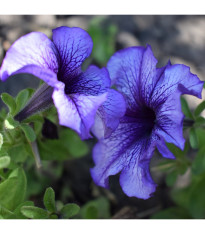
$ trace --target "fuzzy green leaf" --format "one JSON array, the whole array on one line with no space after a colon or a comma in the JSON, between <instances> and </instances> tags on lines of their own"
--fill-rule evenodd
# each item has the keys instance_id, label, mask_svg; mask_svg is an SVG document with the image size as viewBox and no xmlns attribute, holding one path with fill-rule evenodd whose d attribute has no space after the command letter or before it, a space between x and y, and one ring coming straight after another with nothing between
<instances>
[{"instance_id":1,"label":"fuzzy green leaf","mask_svg":"<svg viewBox=\"0 0 205 233\"><path fill-rule=\"evenodd\" d=\"M41 208L33 206L23 206L21 209L21 213L28 218L33 219L48 219L49 215L47 211Z\"/></svg>"},{"instance_id":2,"label":"fuzzy green leaf","mask_svg":"<svg viewBox=\"0 0 205 233\"><path fill-rule=\"evenodd\" d=\"M205 146L201 148L200 149L195 157L195 158L192 164L192 170L193 174L198 175L199 175L205 172Z\"/></svg>"},{"instance_id":3,"label":"fuzzy green leaf","mask_svg":"<svg viewBox=\"0 0 205 233\"><path fill-rule=\"evenodd\" d=\"M0 132L0 150L1 150L3 143L3 136Z\"/></svg>"},{"instance_id":4,"label":"fuzzy green leaf","mask_svg":"<svg viewBox=\"0 0 205 233\"><path fill-rule=\"evenodd\" d=\"M152 216L152 219L190 219L191 217L187 212L187 210L180 207L170 207L172 208L168 208L161 211L157 213Z\"/></svg>"},{"instance_id":5,"label":"fuzzy green leaf","mask_svg":"<svg viewBox=\"0 0 205 233\"><path fill-rule=\"evenodd\" d=\"M74 216L79 213L80 208L79 206L73 203L69 204L67 204L61 209L61 213L63 218L68 219Z\"/></svg>"},{"instance_id":6,"label":"fuzzy green leaf","mask_svg":"<svg viewBox=\"0 0 205 233\"><path fill-rule=\"evenodd\" d=\"M14 120L13 117L9 116L5 119L4 124L4 125L6 129L10 129L10 130L15 128L19 126L19 122Z\"/></svg>"},{"instance_id":7,"label":"fuzzy green leaf","mask_svg":"<svg viewBox=\"0 0 205 233\"><path fill-rule=\"evenodd\" d=\"M8 156L3 156L1 157L0 158L0 169L5 168L7 168L9 166L10 162L10 157Z\"/></svg>"},{"instance_id":8,"label":"fuzzy green leaf","mask_svg":"<svg viewBox=\"0 0 205 233\"><path fill-rule=\"evenodd\" d=\"M13 114L14 114L16 108L16 104L14 98L10 95L7 93L2 93L1 96L3 102L8 106L9 110L10 113Z\"/></svg>"},{"instance_id":9,"label":"fuzzy green leaf","mask_svg":"<svg viewBox=\"0 0 205 233\"><path fill-rule=\"evenodd\" d=\"M54 213L56 211L55 200L55 194L54 190L50 187L46 189L46 192L45 192L43 201L46 208L49 212Z\"/></svg>"},{"instance_id":10,"label":"fuzzy green leaf","mask_svg":"<svg viewBox=\"0 0 205 233\"><path fill-rule=\"evenodd\" d=\"M0 205L0 215L1 215L3 219L11 219L15 218L15 217L14 213L10 211L4 207Z\"/></svg>"},{"instance_id":11,"label":"fuzzy green leaf","mask_svg":"<svg viewBox=\"0 0 205 233\"><path fill-rule=\"evenodd\" d=\"M25 135L29 142L32 142L36 140L36 136L34 131L33 128L26 124L21 124L20 126L23 131L24 131Z\"/></svg>"},{"instance_id":12,"label":"fuzzy green leaf","mask_svg":"<svg viewBox=\"0 0 205 233\"><path fill-rule=\"evenodd\" d=\"M190 144L193 149L197 149L199 145L198 139L195 128L192 127L190 130L189 134L189 138Z\"/></svg>"},{"instance_id":13,"label":"fuzzy green leaf","mask_svg":"<svg viewBox=\"0 0 205 233\"><path fill-rule=\"evenodd\" d=\"M28 100L29 96L29 91L27 89L23 89L25 90L20 91L16 98L16 107L15 114L17 113L24 107Z\"/></svg>"},{"instance_id":14,"label":"fuzzy green leaf","mask_svg":"<svg viewBox=\"0 0 205 233\"><path fill-rule=\"evenodd\" d=\"M26 219L28 218L21 213L21 208L24 206L34 206L34 203L31 201L26 201L22 203L14 210L15 218L18 219Z\"/></svg>"},{"instance_id":15,"label":"fuzzy green leaf","mask_svg":"<svg viewBox=\"0 0 205 233\"><path fill-rule=\"evenodd\" d=\"M205 101L202 101L197 107L194 112L194 114L196 117L200 115L203 110L205 109Z\"/></svg>"},{"instance_id":16,"label":"fuzzy green leaf","mask_svg":"<svg viewBox=\"0 0 205 233\"><path fill-rule=\"evenodd\" d=\"M8 179L7 179L0 184L0 204L6 208L12 211L13 210L24 200L26 189L27 183L25 174L22 168L17 168L9 175Z\"/></svg>"}]
</instances>

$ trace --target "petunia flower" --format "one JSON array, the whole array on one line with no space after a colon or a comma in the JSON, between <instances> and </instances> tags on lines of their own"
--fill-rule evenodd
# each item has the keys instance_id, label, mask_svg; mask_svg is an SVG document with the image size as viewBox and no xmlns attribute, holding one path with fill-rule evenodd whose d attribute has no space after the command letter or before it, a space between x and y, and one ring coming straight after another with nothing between
<instances>
[{"instance_id":1,"label":"petunia flower","mask_svg":"<svg viewBox=\"0 0 205 233\"><path fill-rule=\"evenodd\" d=\"M183 150L185 141L183 137L183 122L184 116L181 110L180 97L183 94L189 94L201 98L201 94L203 86L203 82L198 79L198 77L190 72L190 68L181 64L173 65L169 62L165 67L160 68L156 68L157 61L153 54L150 46L145 47L132 47L116 52L110 59L107 66L112 81L115 86L124 96L127 105L125 115L121 118L117 129L106 139L101 138L94 148L93 153L93 158L96 166L90 170L94 182L98 185L109 189L109 176L120 173L120 184L125 194L131 197L132 196L144 199L148 199L156 189L156 185L152 179L150 173L149 164L156 147L164 158L175 159L174 155L167 149L166 142L174 144Z\"/></svg>"},{"instance_id":2,"label":"petunia flower","mask_svg":"<svg viewBox=\"0 0 205 233\"><path fill-rule=\"evenodd\" d=\"M53 30L52 42L45 34L38 32L33 32L23 36L14 43L7 52L0 69L0 77L3 82L10 76L22 73L28 73L41 79L47 84L42 87L31 100L29 106L16 118L21 119L24 114L31 114L39 108L43 108L52 102L52 99L57 110L60 124L72 128L84 139L91 137L90 133L90 129L94 123L96 112L100 105L106 100L108 90L110 86L110 80L108 72L106 68L101 69L93 65L89 66L87 70L83 72L81 68L82 63L91 53L93 45L92 39L87 32L80 28L59 27Z\"/></svg>"}]
</instances>

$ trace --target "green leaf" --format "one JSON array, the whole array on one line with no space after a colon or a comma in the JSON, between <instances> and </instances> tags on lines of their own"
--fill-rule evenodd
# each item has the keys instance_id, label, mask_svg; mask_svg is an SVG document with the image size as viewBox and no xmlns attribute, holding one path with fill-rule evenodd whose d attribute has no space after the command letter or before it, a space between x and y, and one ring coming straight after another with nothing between
<instances>
[{"instance_id":1,"label":"green leaf","mask_svg":"<svg viewBox=\"0 0 205 233\"><path fill-rule=\"evenodd\" d=\"M43 117L39 115L33 115L29 117L22 121L23 123L38 122L43 123L44 121Z\"/></svg>"},{"instance_id":2,"label":"green leaf","mask_svg":"<svg viewBox=\"0 0 205 233\"><path fill-rule=\"evenodd\" d=\"M26 137L29 142L34 142L36 140L36 136L34 131L33 128L26 124L21 124L20 126L23 131L24 132Z\"/></svg>"},{"instance_id":3,"label":"green leaf","mask_svg":"<svg viewBox=\"0 0 205 233\"><path fill-rule=\"evenodd\" d=\"M86 203L81 209L80 214L83 219L94 219L98 218L102 219L106 219L110 218L110 206L109 201L105 198L103 197Z\"/></svg>"},{"instance_id":4,"label":"green leaf","mask_svg":"<svg viewBox=\"0 0 205 233\"><path fill-rule=\"evenodd\" d=\"M29 91L27 89L23 89L25 90L20 91L16 98L16 107L15 114L16 114L24 107L28 100L29 96Z\"/></svg>"},{"instance_id":5,"label":"green leaf","mask_svg":"<svg viewBox=\"0 0 205 233\"><path fill-rule=\"evenodd\" d=\"M16 104L14 98L10 95L7 93L2 93L1 96L3 102L8 106L9 110L9 111L13 116L13 112L14 113L16 108Z\"/></svg>"},{"instance_id":6,"label":"green leaf","mask_svg":"<svg viewBox=\"0 0 205 233\"><path fill-rule=\"evenodd\" d=\"M18 219L26 219L28 218L24 216L21 212L21 208L24 206L34 206L34 203L31 201L26 201L22 203L14 210L15 218Z\"/></svg>"},{"instance_id":7,"label":"green leaf","mask_svg":"<svg viewBox=\"0 0 205 233\"><path fill-rule=\"evenodd\" d=\"M196 118L194 123L194 127L197 128L198 127L202 127L202 125L205 125L205 118L200 116L199 116L197 117Z\"/></svg>"},{"instance_id":8,"label":"green leaf","mask_svg":"<svg viewBox=\"0 0 205 233\"><path fill-rule=\"evenodd\" d=\"M19 126L19 122L14 120L13 117L9 116L5 119L4 124L4 125L6 129L10 129L10 130L15 128Z\"/></svg>"},{"instance_id":9,"label":"green leaf","mask_svg":"<svg viewBox=\"0 0 205 233\"><path fill-rule=\"evenodd\" d=\"M0 184L0 204L6 208L12 211L13 210L24 200L26 189L27 183L25 174L22 168L17 168L9 175L8 179L7 179Z\"/></svg>"},{"instance_id":10,"label":"green leaf","mask_svg":"<svg viewBox=\"0 0 205 233\"><path fill-rule=\"evenodd\" d=\"M205 109L205 101L202 101L197 107L194 112L194 114L196 117L200 115L203 110Z\"/></svg>"},{"instance_id":11,"label":"green leaf","mask_svg":"<svg viewBox=\"0 0 205 233\"><path fill-rule=\"evenodd\" d=\"M177 179L178 175L178 171L176 170L173 171L168 174L167 173L166 179L166 183L168 187L169 185L169 187L173 186Z\"/></svg>"},{"instance_id":12,"label":"green leaf","mask_svg":"<svg viewBox=\"0 0 205 233\"><path fill-rule=\"evenodd\" d=\"M59 139L44 139L38 140L38 146L41 158L44 160L65 160L71 158L76 158L81 157L87 154L89 150L87 144L81 140L79 136L74 132L69 129L62 129L59 135Z\"/></svg>"},{"instance_id":13,"label":"green leaf","mask_svg":"<svg viewBox=\"0 0 205 233\"><path fill-rule=\"evenodd\" d=\"M25 162L25 161L29 154L28 149L28 145L25 145L25 143L20 143L22 144L15 145L11 147L8 149L8 153L11 158L12 161L16 163L21 163Z\"/></svg>"},{"instance_id":14,"label":"green leaf","mask_svg":"<svg viewBox=\"0 0 205 233\"><path fill-rule=\"evenodd\" d=\"M14 219L15 217L14 213L10 211L4 207L0 205L0 217L1 215L3 219Z\"/></svg>"},{"instance_id":15,"label":"green leaf","mask_svg":"<svg viewBox=\"0 0 205 233\"><path fill-rule=\"evenodd\" d=\"M179 207L170 207L172 208L168 208L159 212L155 214L150 218L154 219L190 219L191 217L187 212L187 210Z\"/></svg>"},{"instance_id":16,"label":"green leaf","mask_svg":"<svg viewBox=\"0 0 205 233\"><path fill-rule=\"evenodd\" d=\"M193 120L194 118L189 108L187 101L186 102L185 98L181 97L181 104L182 110L186 117Z\"/></svg>"},{"instance_id":17,"label":"green leaf","mask_svg":"<svg viewBox=\"0 0 205 233\"><path fill-rule=\"evenodd\" d=\"M96 62L102 65L105 65L112 54L114 53L115 49L115 39L117 32L117 28L115 24L107 24L105 16L99 16L93 18L90 23L88 30L89 35L92 37L93 41L93 51L92 55Z\"/></svg>"},{"instance_id":18,"label":"green leaf","mask_svg":"<svg viewBox=\"0 0 205 233\"><path fill-rule=\"evenodd\" d=\"M0 157L0 169L7 168L9 166L10 162L10 157L8 156L4 156Z\"/></svg>"},{"instance_id":19,"label":"green leaf","mask_svg":"<svg viewBox=\"0 0 205 233\"><path fill-rule=\"evenodd\" d=\"M51 214L49 218L52 219L58 219L58 216L56 214L52 214L52 216Z\"/></svg>"},{"instance_id":20,"label":"green leaf","mask_svg":"<svg viewBox=\"0 0 205 233\"><path fill-rule=\"evenodd\" d=\"M79 206L73 203L69 204L67 204L61 209L60 213L61 213L63 218L68 219L74 216L79 213L80 208Z\"/></svg>"},{"instance_id":21,"label":"green leaf","mask_svg":"<svg viewBox=\"0 0 205 233\"><path fill-rule=\"evenodd\" d=\"M191 185L190 195L189 198L189 210L192 216L197 219L201 219L205 218L205 200L204 196L205 190L205 177L204 175L200 177L200 179L195 180Z\"/></svg>"},{"instance_id":22,"label":"green leaf","mask_svg":"<svg viewBox=\"0 0 205 233\"><path fill-rule=\"evenodd\" d=\"M190 130L189 134L189 138L190 144L193 149L197 149L199 145L198 139L195 128L192 127Z\"/></svg>"},{"instance_id":23,"label":"green leaf","mask_svg":"<svg viewBox=\"0 0 205 233\"><path fill-rule=\"evenodd\" d=\"M54 213L56 211L55 200L55 194L54 190L50 187L48 188L47 188L45 193L44 196L44 200L43 198L44 205L49 212Z\"/></svg>"},{"instance_id":24,"label":"green leaf","mask_svg":"<svg viewBox=\"0 0 205 233\"><path fill-rule=\"evenodd\" d=\"M3 143L3 136L0 132L0 150L1 150Z\"/></svg>"},{"instance_id":25,"label":"green leaf","mask_svg":"<svg viewBox=\"0 0 205 233\"><path fill-rule=\"evenodd\" d=\"M98 219L98 210L96 206L88 206L86 209L85 213L84 214L84 218L87 219Z\"/></svg>"},{"instance_id":26,"label":"green leaf","mask_svg":"<svg viewBox=\"0 0 205 233\"><path fill-rule=\"evenodd\" d=\"M205 146L201 148L198 152L192 164L192 170L193 174L198 175L199 175L205 172Z\"/></svg>"},{"instance_id":27,"label":"green leaf","mask_svg":"<svg viewBox=\"0 0 205 233\"><path fill-rule=\"evenodd\" d=\"M76 158L81 157L87 154L89 150L87 144L83 141L80 138L77 133L69 129L65 129L60 132L60 140L62 140L65 145L72 156Z\"/></svg>"},{"instance_id":28,"label":"green leaf","mask_svg":"<svg viewBox=\"0 0 205 233\"><path fill-rule=\"evenodd\" d=\"M49 215L47 211L41 208L33 206L23 206L21 209L21 213L26 217L32 219L48 219Z\"/></svg>"}]
</instances>

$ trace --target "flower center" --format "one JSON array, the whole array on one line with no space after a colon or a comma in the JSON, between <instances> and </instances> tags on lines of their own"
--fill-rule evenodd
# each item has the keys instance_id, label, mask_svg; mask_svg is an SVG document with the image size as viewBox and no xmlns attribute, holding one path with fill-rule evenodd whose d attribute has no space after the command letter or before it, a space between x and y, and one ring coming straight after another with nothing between
<instances>
[{"instance_id":1,"label":"flower center","mask_svg":"<svg viewBox=\"0 0 205 233\"><path fill-rule=\"evenodd\" d=\"M145 107L143 110L143 115L145 124L146 132L149 134L151 134L152 131L156 122L156 115L154 110L148 107Z\"/></svg>"}]
</instances>

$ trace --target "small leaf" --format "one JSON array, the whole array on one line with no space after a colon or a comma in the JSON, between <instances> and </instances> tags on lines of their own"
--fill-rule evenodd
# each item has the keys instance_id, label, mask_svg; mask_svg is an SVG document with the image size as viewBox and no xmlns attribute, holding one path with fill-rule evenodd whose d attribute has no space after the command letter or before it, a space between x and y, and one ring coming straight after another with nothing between
<instances>
[{"instance_id":1,"label":"small leaf","mask_svg":"<svg viewBox=\"0 0 205 233\"><path fill-rule=\"evenodd\" d=\"M205 172L205 146L203 146L198 152L192 164L192 170L193 174L198 175L199 175Z\"/></svg>"},{"instance_id":2,"label":"small leaf","mask_svg":"<svg viewBox=\"0 0 205 233\"><path fill-rule=\"evenodd\" d=\"M22 121L24 123L36 122L40 122L43 123L44 121L43 117L39 115L33 115L29 117Z\"/></svg>"},{"instance_id":3,"label":"small leaf","mask_svg":"<svg viewBox=\"0 0 205 233\"><path fill-rule=\"evenodd\" d=\"M19 122L14 120L13 117L9 116L5 119L4 124L4 125L6 129L10 129L10 130L15 128L19 126Z\"/></svg>"},{"instance_id":4,"label":"small leaf","mask_svg":"<svg viewBox=\"0 0 205 233\"><path fill-rule=\"evenodd\" d=\"M51 188L47 188L45 194L44 193L44 197L43 201L46 208L49 212L54 213L56 211L55 200L55 195L54 190L50 187Z\"/></svg>"},{"instance_id":5,"label":"small leaf","mask_svg":"<svg viewBox=\"0 0 205 233\"><path fill-rule=\"evenodd\" d=\"M1 96L3 102L8 106L9 110L9 111L12 115L14 113L16 108L16 104L14 98L10 95L7 93L2 93Z\"/></svg>"},{"instance_id":6,"label":"small leaf","mask_svg":"<svg viewBox=\"0 0 205 233\"><path fill-rule=\"evenodd\" d=\"M3 143L3 136L0 132L0 150L1 150Z\"/></svg>"},{"instance_id":7,"label":"small leaf","mask_svg":"<svg viewBox=\"0 0 205 233\"><path fill-rule=\"evenodd\" d=\"M105 198L102 197L92 201L86 203L81 209L80 214L83 219L90 218L94 219L98 218L102 219L106 219L110 218L110 206L109 201Z\"/></svg>"},{"instance_id":8,"label":"small leaf","mask_svg":"<svg viewBox=\"0 0 205 233\"><path fill-rule=\"evenodd\" d=\"M79 206L73 203L71 204L67 204L61 209L61 213L63 217L64 218L68 219L74 216L79 213L80 208Z\"/></svg>"},{"instance_id":9,"label":"small leaf","mask_svg":"<svg viewBox=\"0 0 205 233\"><path fill-rule=\"evenodd\" d=\"M26 124L21 124L20 126L23 131L24 131L25 135L29 142L32 142L36 140L36 136L34 131L33 128Z\"/></svg>"},{"instance_id":10,"label":"small leaf","mask_svg":"<svg viewBox=\"0 0 205 233\"><path fill-rule=\"evenodd\" d=\"M6 208L12 211L13 210L23 201L25 196L27 183L25 174L22 168L17 168L9 175L8 179L7 179L0 184L0 204Z\"/></svg>"},{"instance_id":11,"label":"small leaf","mask_svg":"<svg viewBox=\"0 0 205 233\"><path fill-rule=\"evenodd\" d=\"M195 128L192 127L190 130L189 134L189 138L190 144L193 149L197 149L199 145L198 138L196 133Z\"/></svg>"},{"instance_id":12,"label":"small leaf","mask_svg":"<svg viewBox=\"0 0 205 233\"><path fill-rule=\"evenodd\" d=\"M16 217L14 218L19 219L27 219L21 212L21 208L24 206L34 206L34 203L31 201L26 201L22 203L14 210L14 213Z\"/></svg>"},{"instance_id":13,"label":"small leaf","mask_svg":"<svg viewBox=\"0 0 205 233\"><path fill-rule=\"evenodd\" d=\"M171 187L172 186L173 186L176 181L177 177L178 177L178 173L177 170L172 171L171 173L167 174L166 178L166 182L167 186Z\"/></svg>"},{"instance_id":14,"label":"small leaf","mask_svg":"<svg viewBox=\"0 0 205 233\"><path fill-rule=\"evenodd\" d=\"M182 97L181 98L181 104L182 110L186 117L193 120L194 119L192 114L189 108L187 101Z\"/></svg>"},{"instance_id":15,"label":"small leaf","mask_svg":"<svg viewBox=\"0 0 205 233\"><path fill-rule=\"evenodd\" d=\"M97 207L93 206L88 206L85 212L85 219L98 219L98 211Z\"/></svg>"},{"instance_id":16,"label":"small leaf","mask_svg":"<svg viewBox=\"0 0 205 233\"><path fill-rule=\"evenodd\" d=\"M4 207L0 205L0 214L3 218L4 219L11 219L15 218L15 217L14 213L10 211Z\"/></svg>"},{"instance_id":17,"label":"small leaf","mask_svg":"<svg viewBox=\"0 0 205 233\"><path fill-rule=\"evenodd\" d=\"M155 214L150 218L154 219L190 219L191 217L187 212L187 210L180 207L172 207L165 209Z\"/></svg>"},{"instance_id":18,"label":"small leaf","mask_svg":"<svg viewBox=\"0 0 205 233\"><path fill-rule=\"evenodd\" d=\"M29 92L26 88L25 90L20 91L16 98L16 107L15 114L19 112L25 105L28 100L29 96Z\"/></svg>"},{"instance_id":19,"label":"small leaf","mask_svg":"<svg viewBox=\"0 0 205 233\"><path fill-rule=\"evenodd\" d=\"M195 117L196 116L199 116L201 113L205 108L205 101L202 101L197 107L194 112Z\"/></svg>"},{"instance_id":20,"label":"small leaf","mask_svg":"<svg viewBox=\"0 0 205 233\"><path fill-rule=\"evenodd\" d=\"M56 214L52 214L52 216L51 214L49 218L52 219L58 219L58 216Z\"/></svg>"},{"instance_id":21,"label":"small leaf","mask_svg":"<svg viewBox=\"0 0 205 233\"><path fill-rule=\"evenodd\" d=\"M33 206L23 206L21 209L21 213L28 218L33 219L48 219L49 215L47 211L41 208Z\"/></svg>"},{"instance_id":22,"label":"small leaf","mask_svg":"<svg viewBox=\"0 0 205 233\"><path fill-rule=\"evenodd\" d=\"M8 156L3 156L1 157L0 158L0 169L5 168L7 168L9 166L10 162L10 157Z\"/></svg>"}]
</instances>

